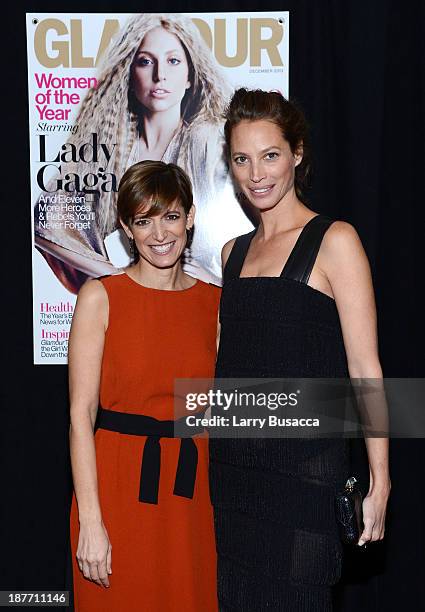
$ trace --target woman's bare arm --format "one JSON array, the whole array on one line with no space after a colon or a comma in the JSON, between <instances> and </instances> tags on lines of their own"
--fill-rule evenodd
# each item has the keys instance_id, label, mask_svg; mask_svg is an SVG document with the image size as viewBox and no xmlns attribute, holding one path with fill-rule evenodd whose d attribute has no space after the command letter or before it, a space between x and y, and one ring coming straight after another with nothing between
<instances>
[{"instance_id":1,"label":"woman's bare arm","mask_svg":"<svg viewBox=\"0 0 425 612\"><path fill-rule=\"evenodd\" d=\"M378 354L376 307L369 263L357 233L351 225L341 222L335 222L325 235L321 252L321 263L332 288L340 318L347 357L350 377L354 379L364 379L378 382L383 377ZM364 502L364 518L365 528L358 544L371 540L377 540L383 538L386 505L390 490L390 481L388 463L388 437L379 438L365 437L370 470L370 486L368 495ZM370 414L371 418L386 424L386 413Z\"/></svg>"},{"instance_id":2,"label":"woman's bare arm","mask_svg":"<svg viewBox=\"0 0 425 612\"><path fill-rule=\"evenodd\" d=\"M94 439L94 426L98 408L101 367L105 334L108 323L108 300L106 292L101 282L96 280L85 282L79 293L72 323L69 345L70 432L70 447L72 471L80 524L80 538L77 556L84 576L109 587L107 574L110 570L110 545L102 520L102 514L99 502Z\"/></svg>"}]
</instances>

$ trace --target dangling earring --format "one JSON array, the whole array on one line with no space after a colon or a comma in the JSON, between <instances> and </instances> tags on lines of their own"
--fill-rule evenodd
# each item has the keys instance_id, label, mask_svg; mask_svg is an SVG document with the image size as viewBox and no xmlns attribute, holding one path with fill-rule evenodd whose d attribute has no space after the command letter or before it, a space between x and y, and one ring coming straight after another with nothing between
<instances>
[{"instance_id":1,"label":"dangling earring","mask_svg":"<svg viewBox=\"0 0 425 612\"><path fill-rule=\"evenodd\" d=\"M129 237L129 245L130 253L134 258L136 251L136 245L134 237Z\"/></svg>"},{"instance_id":2,"label":"dangling earring","mask_svg":"<svg viewBox=\"0 0 425 612\"><path fill-rule=\"evenodd\" d=\"M190 227L192 228L187 228L186 231L187 236L186 249L188 257L190 260L192 256L191 249L193 238L194 230L194 226Z\"/></svg>"}]
</instances>

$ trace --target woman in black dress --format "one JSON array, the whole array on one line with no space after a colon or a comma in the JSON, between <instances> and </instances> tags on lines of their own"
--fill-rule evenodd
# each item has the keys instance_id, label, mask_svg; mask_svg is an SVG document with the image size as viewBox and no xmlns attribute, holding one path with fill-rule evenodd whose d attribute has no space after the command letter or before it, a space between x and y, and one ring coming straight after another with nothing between
<instances>
[{"instance_id":1,"label":"woman in black dress","mask_svg":"<svg viewBox=\"0 0 425 612\"><path fill-rule=\"evenodd\" d=\"M356 231L349 224L317 215L302 203L301 186L308 170L306 122L301 112L278 93L236 90L228 110L225 130L231 169L240 189L259 214L259 228L224 245L222 255L224 280L220 312L220 341L216 377L325 378L382 378L377 349L375 301L368 262ZM338 439L210 439L210 486L214 508L218 558L218 582L220 611L261 612L265 610L292 612L329 612L332 608L331 586L340 579L342 550L337 530L334 508L335 493L342 489L349 474L346 440ZM383 539L386 506L390 488L387 439L366 439L370 471L370 488L363 502L364 526L358 545Z\"/></svg>"}]
</instances>

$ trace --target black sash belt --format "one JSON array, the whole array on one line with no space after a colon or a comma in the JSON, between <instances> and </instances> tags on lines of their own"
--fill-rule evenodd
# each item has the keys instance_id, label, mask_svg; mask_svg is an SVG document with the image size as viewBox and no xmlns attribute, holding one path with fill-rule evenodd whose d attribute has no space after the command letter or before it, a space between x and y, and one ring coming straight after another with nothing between
<instances>
[{"instance_id":1,"label":"black sash belt","mask_svg":"<svg viewBox=\"0 0 425 612\"><path fill-rule=\"evenodd\" d=\"M161 456L160 438L174 438L174 425L180 421L161 421L149 416L125 413L106 409L99 407L95 427L95 431L99 428L130 435L147 436L142 458L139 497L140 502L157 504L158 498ZM184 497L193 498L198 459L198 451L195 443L192 438L181 438L179 457L173 494ZM200 433L205 430L201 427L191 427L192 434ZM183 417L182 422L187 417Z\"/></svg>"}]
</instances>

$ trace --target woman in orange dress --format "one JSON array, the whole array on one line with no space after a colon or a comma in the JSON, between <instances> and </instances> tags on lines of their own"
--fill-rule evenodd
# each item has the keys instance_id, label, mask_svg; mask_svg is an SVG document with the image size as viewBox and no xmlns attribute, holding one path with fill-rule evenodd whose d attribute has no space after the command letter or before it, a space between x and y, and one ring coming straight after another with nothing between
<instances>
[{"instance_id":1,"label":"woman in orange dress","mask_svg":"<svg viewBox=\"0 0 425 612\"><path fill-rule=\"evenodd\" d=\"M201 435L179 440L173 437L174 403L174 378L212 378L215 364L217 314L220 292L218 288L195 279L182 272L181 260L193 227L194 209L189 179L181 169L170 163L143 161L129 168L122 178L118 199L118 213L135 255L135 263L120 274L88 281L79 292L70 335L69 364L71 415L70 440L74 490L71 512L71 544L73 556L74 598L76 612L118 612L217 611L216 560L212 510L209 497L207 439Z\"/></svg>"}]
</instances>

